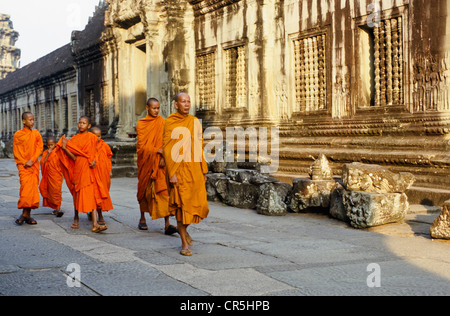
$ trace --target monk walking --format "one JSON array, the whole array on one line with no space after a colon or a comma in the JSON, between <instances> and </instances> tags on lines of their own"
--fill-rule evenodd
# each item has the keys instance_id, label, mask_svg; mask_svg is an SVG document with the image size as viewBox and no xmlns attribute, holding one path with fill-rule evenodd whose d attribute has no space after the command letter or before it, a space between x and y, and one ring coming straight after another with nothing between
<instances>
[{"instance_id":1,"label":"monk walking","mask_svg":"<svg viewBox=\"0 0 450 316\"><path fill-rule=\"evenodd\" d=\"M96 187L95 191L97 207L98 219L98 224L106 229L106 224L103 217L103 212L113 210L113 205L110 196L109 189L110 191L112 172L112 165L111 158L113 154L110 147L101 137L101 129L97 127L92 127L89 132L93 133L98 139L97 146L97 151L96 166L94 169L96 183Z\"/></svg>"},{"instance_id":2,"label":"monk walking","mask_svg":"<svg viewBox=\"0 0 450 316\"><path fill-rule=\"evenodd\" d=\"M47 139L47 150L43 154L40 161L42 177L39 187L40 192L43 198L43 206L53 208L53 214L58 217L62 217L64 213L61 211L62 195L63 174L60 161L57 152L60 148L56 148L56 138L50 135Z\"/></svg>"},{"instance_id":3,"label":"monk walking","mask_svg":"<svg viewBox=\"0 0 450 316\"><path fill-rule=\"evenodd\" d=\"M39 190L39 158L43 150L43 141L39 131L33 129L34 125L34 115L29 112L23 112L22 117L23 129L16 132L13 138L13 148L14 158L19 172L20 182L20 198L18 202L18 208L23 210L22 215L14 222L18 225L25 223L32 225L38 224L31 216L31 210L39 208L40 201Z\"/></svg>"},{"instance_id":4,"label":"monk walking","mask_svg":"<svg viewBox=\"0 0 450 316\"><path fill-rule=\"evenodd\" d=\"M96 166L97 144L98 140L96 136L88 131L91 126L89 117L83 116L79 118L78 127L78 134L74 136L69 140L63 135L61 142L62 150L74 161L73 168L73 172L70 172L70 177L72 177L73 189L72 193L74 197L75 212L74 221L72 225L73 229L79 229L79 212L86 214L92 212L92 231L97 233L105 229L97 224L97 205L95 197L95 174L93 170Z\"/></svg>"},{"instance_id":5,"label":"monk walking","mask_svg":"<svg viewBox=\"0 0 450 316\"><path fill-rule=\"evenodd\" d=\"M178 232L176 227L170 225L169 218L170 214L169 209L169 197L166 178L165 165L165 161L162 155L164 119L159 114L160 108L160 104L158 100L154 98L150 98L147 103L146 107L148 114L146 117L138 121L136 128L137 134L137 154L138 176L138 188L137 197L140 207L141 217L138 226L140 230L148 230L145 217L145 213L150 213L152 220L163 218L165 219L165 235L171 235Z\"/></svg>"},{"instance_id":6,"label":"monk walking","mask_svg":"<svg viewBox=\"0 0 450 316\"><path fill-rule=\"evenodd\" d=\"M180 93L175 98L174 105L177 112L169 116L166 120L164 128L163 149L170 184L169 189L169 206L172 212L176 214L178 229L181 238L182 246L180 254L191 257L192 253L189 248L192 244L192 239L187 231L187 227L192 223L197 224L202 220L206 218L209 212L205 182L208 169L203 153L202 127L198 119L189 114L191 103L189 95L185 93Z\"/></svg>"}]
</instances>

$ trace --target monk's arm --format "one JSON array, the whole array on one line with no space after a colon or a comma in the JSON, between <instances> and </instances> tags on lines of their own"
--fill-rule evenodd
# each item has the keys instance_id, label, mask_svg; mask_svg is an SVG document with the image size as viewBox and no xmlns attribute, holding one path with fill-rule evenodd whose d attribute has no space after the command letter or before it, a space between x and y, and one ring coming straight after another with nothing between
<instances>
[{"instance_id":1,"label":"monk's arm","mask_svg":"<svg viewBox=\"0 0 450 316\"><path fill-rule=\"evenodd\" d=\"M77 158L76 155L75 155L66 148L66 147L68 140L65 136L63 136L62 143L62 147L61 147L62 149L66 154L68 156L74 161L76 161Z\"/></svg>"}]
</instances>

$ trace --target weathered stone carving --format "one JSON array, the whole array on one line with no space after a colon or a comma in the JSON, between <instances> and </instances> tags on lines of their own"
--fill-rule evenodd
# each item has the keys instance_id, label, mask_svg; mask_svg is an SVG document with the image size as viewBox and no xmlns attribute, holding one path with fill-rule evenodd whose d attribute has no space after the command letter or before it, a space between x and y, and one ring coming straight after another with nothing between
<instances>
[{"instance_id":1,"label":"weathered stone carving","mask_svg":"<svg viewBox=\"0 0 450 316\"><path fill-rule=\"evenodd\" d=\"M446 111L450 110L450 55L447 53L440 61L437 57L429 55L430 56L418 58L414 66L414 84L413 97L415 106L413 110L415 112L440 111Z\"/></svg>"},{"instance_id":2,"label":"weathered stone carving","mask_svg":"<svg viewBox=\"0 0 450 316\"><path fill-rule=\"evenodd\" d=\"M215 107L215 52L214 52L203 55L197 56L197 74L199 99L198 110L213 110Z\"/></svg>"},{"instance_id":3,"label":"weathered stone carving","mask_svg":"<svg viewBox=\"0 0 450 316\"><path fill-rule=\"evenodd\" d=\"M293 187L288 198L288 204L290 209L294 212L304 212L312 210L321 210L328 209L330 206L331 193L335 190L338 184L332 179L332 172L327 159L325 155L321 154L315 162L310 166L310 178L297 178L293 180Z\"/></svg>"},{"instance_id":4,"label":"weathered stone carving","mask_svg":"<svg viewBox=\"0 0 450 316\"><path fill-rule=\"evenodd\" d=\"M408 198L404 192L412 186L416 178L411 173L394 173L379 165L371 165L359 163L352 163L343 165L343 174L342 178L343 184L342 188L338 187L333 193L333 197L330 210L330 215L334 217L345 221L349 221L352 226L356 228L366 228L400 221L404 219L409 208Z\"/></svg>"},{"instance_id":5,"label":"weathered stone carving","mask_svg":"<svg viewBox=\"0 0 450 316\"><path fill-rule=\"evenodd\" d=\"M294 40L295 74L295 84L297 104L297 111L306 112L322 110L326 109L326 35L324 34L301 39Z\"/></svg>"},{"instance_id":6,"label":"weathered stone carving","mask_svg":"<svg viewBox=\"0 0 450 316\"><path fill-rule=\"evenodd\" d=\"M351 225L355 228L362 229L397 222L403 220L405 217L409 208L409 204L406 194L394 193L376 193L352 191L348 191L346 190L343 195L343 205L346 210Z\"/></svg>"},{"instance_id":7,"label":"weathered stone carving","mask_svg":"<svg viewBox=\"0 0 450 316\"><path fill-rule=\"evenodd\" d=\"M344 164L343 169L342 179L346 189L352 191L357 191L377 193L403 193L413 185L415 181L415 177L410 173L394 173L379 165L371 165L359 163L352 163L350 164Z\"/></svg>"},{"instance_id":8,"label":"weathered stone carving","mask_svg":"<svg viewBox=\"0 0 450 316\"><path fill-rule=\"evenodd\" d=\"M387 19L380 22L379 26L375 26L373 31L374 37L374 50L375 84L375 106L397 105L404 104L403 95L403 38L402 34L403 30L401 17Z\"/></svg>"},{"instance_id":9,"label":"weathered stone carving","mask_svg":"<svg viewBox=\"0 0 450 316\"><path fill-rule=\"evenodd\" d=\"M259 195L256 208L258 213L263 215L272 216L281 216L286 215L288 208L286 202L286 197L292 188L290 184L278 182L273 183L268 183L262 184L259 188Z\"/></svg>"},{"instance_id":10,"label":"weathered stone carving","mask_svg":"<svg viewBox=\"0 0 450 316\"><path fill-rule=\"evenodd\" d=\"M246 57L246 46L243 45L235 47L229 48L224 51L226 62L225 61L226 69L225 77L226 83L226 92L225 90L226 99L225 108L243 108L247 107L247 98Z\"/></svg>"},{"instance_id":11,"label":"weathered stone carving","mask_svg":"<svg viewBox=\"0 0 450 316\"><path fill-rule=\"evenodd\" d=\"M15 71L18 67L18 61L20 57L21 53L20 49L19 49L14 46L19 37L19 33L13 29L13 24L11 20L9 15L3 14L0 13L0 80L4 78L8 74Z\"/></svg>"},{"instance_id":12,"label":"weathered stone carving","mask_svg":"<svg viewBox=\"0 0 450 316\"><path fill-rule=\"evenodd\" d=\"M430 234L432 238L439 239L443 239L450 240L450 200L449 200L445 202L441 212L440 216L437 217L434 222L430 229Z\"/></svg>"},{"instance_id":13,"label":"weathered stone carving","mask_svg":"<svg viewBox=\"0 0 450 316\"><path fill-rule=\"evenodd\" d=\"M300 212L317 211L327 210L330 206L330 200L331 194L337 186L336 182L333 180L314 180L307 178L297 178L293 180L293 187L288 199L288 205L291 211L296 213Z\"/></svg>"},{"instance_id":14,"label":"weathered stone carving","mask_svg":"<svg viewBox=\"0 0 450 316\"><path fill-rule=\"evenodd\" d=\"M329 162L327 158L324 154L320 154L318 158L311 166L309 175L311 176L312 180L332 180L332 176L333 174L329 164Z\"/></svg>"}]
</instances>

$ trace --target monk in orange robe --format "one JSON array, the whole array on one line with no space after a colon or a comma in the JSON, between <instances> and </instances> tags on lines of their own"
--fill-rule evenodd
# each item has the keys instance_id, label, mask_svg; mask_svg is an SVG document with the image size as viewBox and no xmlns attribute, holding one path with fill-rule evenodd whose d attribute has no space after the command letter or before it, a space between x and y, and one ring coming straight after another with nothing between
<instances>
[{"instance_id":1,"label":"monk in orange robe","mask_svg":"<svg viewBox=\"0 0 450 316\"><path fill-rule=\"evenodd\" d=\"M103 211L109 211L113 209L113 206L109 191L111 186L112 166L111 158L113 154L110 147L101 137L101 129L97 127L93 127L89 130L98 138L97 147L96 167L94 169L96 183L95 192L97 206L98 224L106 229L106 224L103 217Z\"/></svg>"},{"instance_id":2,"label":"monk in orange robe","mask_svg":"<svg viewBox=\"0 0 450 316\"><path fill-rule=\"evenodd\" d=\"M16 132L13 138L13 148L14 158L19 172L20 182L20 198L18 202L18 208L23 210L21 217L14 222L18 225L22 225L24 222L31 225L34 225L38 223L31 217L31 210L39 208L40 201L39 190L39 158L43 150L43 141L39 131L33 130L34 124L34 115L29 112L24 112L22 116L23 129Z\"/></svg>"},{"instance_id":3,"label":"monk in orange robe","mask_svg":"<svg viewBox=\"0 0 450 316\"><path fill-rule=\"evenodd\" d=\"M136 128L137 134L137 154L138 176L138 187L137 198L140 206L141 216L138 226L140 230L148 230L145 217L145 213L150 213L152 220L163 218L165 219L165 235L171 235L178 232L176 227L170 225L169 218L170 214L169 209L169 199L165 168L165 162L162 153L164 119L159 114L160 108L160 104L158 100L154 98L150 98L147 103L146 107L148 114L146 117L138 121Z\"/></svg>"},{"instance_id":4,"label":"monk in orange robe","mask_svg":"<svg viewBox=\"0 0 450 316\"><path fill-rule=\"evenodd\" d=\"M53 208L53 214L58 217L62 217L64 213L61 211L63 174L59 158L56 152L60 149L56 147L56 138L52 136L47 138L47 150L43 154L40 161L42 177L39 187L40 192L43 198L43 206Z\"/></svg>"},{"instance_id":5,"label":"monk in orange robe","mask_svg":"<svg viewBox=\"0 0 450 316\"><path fill-rule=\"evenodd\" d=\"M61 140L61 147L68 157L74 161L73 166L73 172L68 172L69 176L72 177L71 181L73 185L73 191L75 211L74 221L72 225L73 229L79 229L79 213L88 213L92 212L92 231L97 233L105 229L97 223L97 205L95 191L96 187L94 168L96 167L97 145L98 140L96 136L88 131L91 126L89 117L83 116L79 118L78 129L79 133L71 138L70 140L64 135Z\"/></svg>"},{"instance_id":6,"label":"monk in orange robe","mask_svg":"<svg viewBox=\"0 0 450 316\"><path fill-rule=\"evenodd\" d=\"M208 216L209 210L205 183L208 170L206 162L203 153L203 147L202 128L200 122L196 118L189 114L191 104L189 95L185 93L180 93L175 98L174 105L177 111L166 119L164 128L163 149L170 184L169 193L169 207L175 214L182 243L181 254L187 256L193 255L189 247L192 243L192 239L187 232L187 227L193 223L197 224Z\"/></svg>"}]
</instances>

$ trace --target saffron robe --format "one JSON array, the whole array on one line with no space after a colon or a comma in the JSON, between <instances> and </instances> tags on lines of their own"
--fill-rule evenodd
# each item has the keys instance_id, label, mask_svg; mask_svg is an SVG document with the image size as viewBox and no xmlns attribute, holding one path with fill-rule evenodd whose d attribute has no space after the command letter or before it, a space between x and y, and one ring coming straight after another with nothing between
<instances>
[{"instance_id":1,"label":"saffron robe","mask_svg":"<svg viewBox=\"0 0 450 316\"><path fill-rule=\"evenodd\" d=\"M43 150L43 141L39 131L25 128L16 132L13 138L13 148L14 158L19 172L20 182L20 197L18 203L18 209L30 208L35 209L39 208L40 201L39 190L39 158ZM33 165L29 168L25 168L24 166L30 159L33 161Z\"/></svg>"},{"instance_id":2,"label":"saffron robe","mask_svg":"<svg viewBox=\"0 0 450 316\"><path fill-rule=\"evenodd\" d=\"M62 149L55 147L49 155L48 150L44 151L40 161L41 170L42 174L42 178L39 187L40 192L43 198L43 207L49 207L53 209L60 209L62 201L62 192L63 174L60 161L58 156L57 151Z\"/></svg>"},{"instance_id":3,"label":"saffron robe","mask_svg":"<svg viewBox=\"0 0 450 316\"><path fill-rule=\"evenodd\" d=\"M90 163L96 159L97 153L97 147L98 137L88 131L84 133L80 133L72 137L68 142L66 148L77 157L75 162L71 159L61 150L64 155L60 155L64 168L63 173L66 178L66 182L74 198L74 205L76 210L81 213L89 213L98 208L97 207L96 197L95 193L96 185L94 169L89 167ZM58 147L62 147L62 140L61 138L57 145Z\"/></svg>"},{"instance_id":4,"label":"saffron robe","mask_svg":"<svg viewBox=\"0 0 450 316\"><path fill-rule=\"evenodd\" d=\"M111 183L111 177L112 167L111 158L113 154L108 144L101 139L97 143L97 151L96 166L94 169L95 177L96 181L95 192L97 207L97 209L101 209L103 211L108 211L113 209L113 205L111 200L109 191Z\"/></svg>"},{"instance_id":5,"label":"saffron robe","mask_svg":"<svg viewBox=\"0 0 450 316\"><path fill-rule=\"evenodd\" d=\"M164 128L163 147L164 155L169 180L176 173L178 181L178 188L173 185L169 186L169 209L176 214L177 220L181 222L185 225L196 224L208 216L209 210L204 176L208 171L207 164L203 152L202 127L198 119L191 115L185 116L175 112L166 119ZM180 141L180 135L182 135L182 139Z\"/></svg>"},{"instance_id":6,"label":"saffron robe","mask_svg":"<svg viewBox=\"0 0 450 316\"><path fill-rule=\"evenodd\" d=\"M138 186L137 199L139 203L141 212L149 212L153 220L166 217L172 215L169 211L169 196L168 192L165 168L160 168L159 164L162 156L157 151L163 147L163 136L164 120L161 116L154 117L147 115L148 116L138 121L136 128L137 134L137 154L138 176Z\"/></svg>"}]
</instances>

